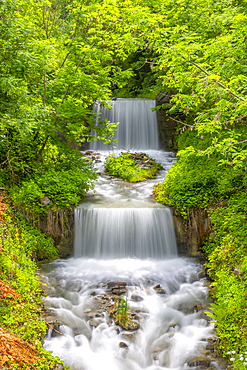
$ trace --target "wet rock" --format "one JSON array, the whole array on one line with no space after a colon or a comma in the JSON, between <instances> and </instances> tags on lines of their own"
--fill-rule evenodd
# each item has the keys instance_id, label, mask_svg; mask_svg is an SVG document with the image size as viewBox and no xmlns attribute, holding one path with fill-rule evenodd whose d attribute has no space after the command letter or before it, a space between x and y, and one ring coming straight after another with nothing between
<instances>
[{"instance_id":1,"label":"wet rock","mask_svg":"<svg viewBox=\"0 0 247 370\"><path fill-rule=\"evenodd\" d=\"M200 273L199 271L198 278L200 279L205 278L205 273L206 272L202 271Z\"/></svg>"},{"instance_id":2,"label":"wet rock","mask_svg":"<svg viewBox=\"0 0 247 370\"><path fill-rule=\"evenodd\" d=\"M152 288L155 290L161 288L160 284L158 284Z\"/></svg>"},{"instance_id":3,"label":"wet rock","mask_svg":"<svg viewBox=\"0 0 247 370\"><path fill-rule=\"evenodd\" d=\"M54 370L65 370L65 367L63 365L59 364L55 364L53 368L51 369Z\"/></svg>"},{"instance_id":4,"label":"wet rock","mask_svg":"<svg viewBox=\"0 0 247 370\"><path fill-rule=\"evenodd\" d=\"M124 342L120 342L119 345L120 348L128 348L128 345L125 343Z\"/></svg>"},{"instance_id":5,"label":"wet rock","mask_svg":"<svg viewBox=\"0 0 247 370\"><path fill-rule=\"evenodd\" d=\"M48 323L52 325L53 325L53 323L57 321L57 317L54 315L46 315L46 312L45 314L45 319L46 323Z\"/></svg>"},{"instance_id":6,"label":"wet rock","mask_svg":"<svg viewBox=\"0 0 247 370\"><path fill-rule=\"evenodd\" d=\"M140 324L137 322L130 320L126 321L125 323L121 322L120 322L116 320L116 324L120 326L123 329L127 331L134 331L139 329L140 328Z\"/></svg>"},{"instance_id":7,"label":"wet rock","mask_svg":"<svg viewBox=\"0 0 247 370\"><path fill-rule=\"evenodd\" d=\"M81 289L82 285L81 281L68 281L66 284L66 289L71 292L79 292Z\"/></svg>"},{"instance_id":8,"label":"wet rock","mask_svg":"<svg viewBox=\"0 0 247 370\"><path fill-rule=\"evenodd\" d=\"M214 344L212 343L208 343L206 347L206 350L213 352L214 350Z\"/></svg>"},{"instance_id":9,"label":"wet rock","mask_svg":"<svg viewBox=\"0 0 247 370\"><path fill-rule=\"evenodd\" d=\"M123 338L124 338L129 341L135 343L136 341L136 337L134 333L124 333L122 334L121 334Z\"/></svg>"},{"instance_id":10,"label":"wet rock","mask_svg":"<svg viewBox=\"0 0 247 370\"><path fill-rule=\"evenodd\" d=\"M42 206L43 207L49 204L50 203L50 199L46 196L42 197L44 198L40 198L40 202Z\"/></svg>"},{"instance_id":11,"label":"wet rock","mask_svg":"<svg viewBox=\"0 0 247 370\"><path fill-rule=\"evenodd\" d=\"M156 291L157 294L166 294L166 293L165 289L160 286L160 284L158 284L152 288Z\"/></svg>"},{"instance_id":12,"label":"wet rock","mask_svg":"<svg viewBox=\"0 0 247 370\"><path fill-rule=\"evenodd\" d=\"M89 321L89 325L93 327L97 327L102 323L105 321L101 319L92 319L90 320Z\"/></svg>"},{"instance_id":13,"label":"wet rock","mask_svg":"<svg viewBox=\"0 0 247 370\"><path fill-rule=\"evenodd\" d=\"M111 317L109 317L108 320L109 325L115 324L114 323L114 319Z\"/></svg>"},{"instance_id":14,"label":"wet rock","mask_svg":"<svg viewBox=\"0 0 247 370\"><path fill-rule=\"evenodd\" d=\"M87 325L84 320L76 320L78 321L74 322L70 325L72 329L73 330L75 335L82 334L89 340L91 340L91 331Z\"/></svg>"},{"instance_id":15,"label":"wet rock","mask_svg":"<svg viewBox=\"0 0 247 370\"><path fill-rule=\"evenodd\" d=\"M160 353L157 352L153 354L153 359L154 361L158 361L159 359Z\"/></svg>"},{"instance_id":16,"label":"wet rock","mask_svg":"<svg viewBox=\"0 0 247 370\"><path fill-rule=\"evenodd\" d=\"M122 295L126 293L127 291L127 289L120 289L116 288L118 289L112 289L112 293L116 295Z\"/></svg>"},{"instance_id":17,"label":"wet rock","mask_svg":"<svg viewBox=\"0 0 247 370\"><path fill-rule=\"evenodd\" d=\"M156 352L161 352L163 350L161 348L157 347L156 347L153 352L155 353Z\"/></svg>"},{"instance_id":18,"label":"wet rock","mask_svg":"<svg viewBox=\"0 0 247 370\"><path fill-rule=\"evenodd\" d=\"M132 313L130 314L131 318L131 319L138 320L140 319L140 317L134 313Z\"/></svg>"},{"instance_id":19,"label":"wet rock","mask_svg":"<svg viewBox=\"0 0 247 370\"><path fill-rule=\"evenodd\" d=\"M190 367L194 367L199 366L207 368L210 366L211 362L212 361L208 358L204 356L195 356L193 357L187 361L188 366Z\"/></svg>"},{"instance_id":20,"label":"wet rock","mask_svg":"<svg viewBox=\"0 0 247 370\"><path fill-rule=\"evenodd\" d=\"M219 368L215 365L211 366L206 370L218 370Z\"/></svg>"},{"instance_id":21,"label":"wet rock","mask_svg":"<svg viewBox=\"0 0 247 370\"><path fill-rule=\"evenodd\" d=\"M168 328L167 332L171 331L175 332L174 331L177 326L179 328L178 322L177 324L176 322L171 324L170 324Z\"/></svg>"},{"instance_id":22,"label":"wet rock","mask_svg":"<svg viewBox=\"0 0 247 370\"><path fill-rule=\"evenodd\" d=\"M141 296L136 294L132 294L131 297L132 300L136 302L143 301L144 300Z\"/></svg>"},{"instance_id":23,"label":"wet rock","mask_svg":"<svg viewBox=\"0 0 247 370\"><path fill-rule=\"evenodd\" d=\"M200 304L196 304L193 308L194 311L198 312L202 309L202 305Z\"/></svg>"},{"instance_id":24,"label":"wet rock","mask_svg":"<svg viewBox=\"0 0 247 370\"><path fill-rule=\"evenodd\" d=\"M107 285L108 288L119 287L126 287L127 283L125 282L108 282Z\"/></svg>"},{"instance_id":25,"label":"wet rock","mask_svg":"<svg viewBox=\"0 0 247 370\"><path fill-rule=\"evenodd\" d=\"M143 315L148 314L148 311L144 309L134 309L133 312L141 314L145 314Z\"/></svg>"},{"instance_id":26,"label":"wet rock","mask_svg":"<svg viewBox=\"0 0 247 370\"><path fill-rule=\"evenodd\" d=\"M52 330L51 333L51 337L53 338L61 335L60 328L61 325L62 327L62 322L57 320L55 321L46 321L47 327Z\"/></svg>"},{"instance_id":27,"label":"wet rock","mask_svg":"<svg viewBox=\"0 0 247 370\"><path fill-rule=\"evenodd\" d=\"M92 155L90 154L95 153L91 150L89 150L84 153L87 155Z\"/></svg>"},{"instance_id":28,"label":"wet rock","mask_svg":"<svg viewBox=\"0 0 247 370\"><path fill-rule=\"evenodd\" d=\"M103 317L101 316L103 315L98 312L91 312L85 315L89 318L99 317Z\"/></svg>"},{"instance_id":29,"label":"wet rock","mask_svg":"<svg viewBox=\"0 0 247 370\"><path fill-rule=\"evenodd\" d=\"M215 343L217 343L218 339L217 337L210 337L206 340L208 340L208 342Z\"/></svg>"}]
</instances>

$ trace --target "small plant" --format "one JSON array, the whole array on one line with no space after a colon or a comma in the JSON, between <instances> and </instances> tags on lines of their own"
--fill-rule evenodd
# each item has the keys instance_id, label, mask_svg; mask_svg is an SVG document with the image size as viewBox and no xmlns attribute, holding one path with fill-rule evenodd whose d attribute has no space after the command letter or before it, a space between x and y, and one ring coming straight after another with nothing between
<instances>
[{"instance_id":1,"label":"small plant","mask_svg":"<svg viewBox=\"0 0 247 370\"><path fill-rule=\"evenodd\" d=\"M124 324L128 323L129 317L129 312L130 314L129 307L127 301L127 296L125 300L124 300L120 298L115 300L116 308L116 313L114 316L117 320L119 322Z\"/></svg>"},{"instance_id":2,"label":"small plant","mask_svg":"<svg viewBox=\"0 0 247 370\"><path fill-rule=\"evenodd\" d=\"M127 301L127 297L126 296L125 300L118 297L119 298L115 298L115 300L114 305L110 311L110 315L116 320L116 324L117 324L126 330L137 330L139 327L139 323L133 321L130 317L130 309Z\"/></svg>"}]
</instances>

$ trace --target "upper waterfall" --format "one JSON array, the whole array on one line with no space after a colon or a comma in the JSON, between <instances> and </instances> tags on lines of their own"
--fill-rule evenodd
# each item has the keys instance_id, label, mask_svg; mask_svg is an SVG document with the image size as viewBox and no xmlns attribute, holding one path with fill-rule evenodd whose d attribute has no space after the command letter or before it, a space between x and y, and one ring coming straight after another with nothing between
<instances>
[{"instance_id":1,"label":"upper waterfall","mask_svg":"<svg viewBox=\"0 0 247 370\"><path fill-rule=\"evenodd\" d=\"M106 117L108 121L115 123L119 123L115 136L117 143L115 142L110 145L104 144L103 141L95 141L90 144L90 149L97 150L104 150L111 149L113 145L119 149L127 149L131 148L140 149L159 149L159 143L157 121L156 112L151 111L156 105L156 101L148 99L117 99L110 110L101 107L99 103L94 103L94 110L98 113L100 113L100 119L104 120Z\"/></svg>"}]
</instances>

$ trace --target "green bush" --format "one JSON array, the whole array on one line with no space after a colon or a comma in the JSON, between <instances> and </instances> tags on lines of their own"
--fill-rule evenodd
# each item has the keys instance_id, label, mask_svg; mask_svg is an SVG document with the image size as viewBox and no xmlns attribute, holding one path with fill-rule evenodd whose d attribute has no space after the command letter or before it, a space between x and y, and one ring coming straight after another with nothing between
<instances>
[{"instance_id":1,"label":"green bush","mask_svg":"<svg viewBox=\"0 0 247 370\"><path fill-rule=\"evenodd\" d=\"M162 168L161 164L157 163L152 159L144 153L138 154L145 159L139 163L146 161L145 160L149 161L149 165L145 168L141 168L134 158L138 153L135 154L127 152L128 153L122 153L118 156L112 154L106 158L105 165L105 170L111 174L115 176L119 177L126 181L133 183L143 181L154 177Z\"/></svg>"},{"instance_id":2,"label":"green bush","mask_svg":"<svg viewBox=\"0 0 247 370\"><path fill-rule=\"evenodd\" d=\"M43 174L37 174L27 181L23 181L20 186L16 186L9 190L10 199L14 204L23 208L30 208L39 214L54 206L61 208L68 208L77 205L80 200L85 196L87 190L93 186L93 181L97 176L91 165L81 161L81 167L76 167L69 169L60 169L53 168L45 170ZM43 208L39 199L45 196L47 196L51 201L48 206Z\"/></svg>"}]
</instances>

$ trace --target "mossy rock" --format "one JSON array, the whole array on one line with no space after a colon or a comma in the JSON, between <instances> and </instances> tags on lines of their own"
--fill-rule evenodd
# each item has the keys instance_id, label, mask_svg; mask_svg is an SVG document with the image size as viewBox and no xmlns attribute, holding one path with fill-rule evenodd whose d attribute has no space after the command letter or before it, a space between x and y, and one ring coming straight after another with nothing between
<instances>
[{"instance_id":1,"label":"mossy rock","mask_svg":"<svg viewBox=\"0 0 247 370\"><path fill-rule=\"evenodd\" d=\"M107 158L105 164L105 170L111 174L124 180L132 183L144 181L155 177L157 173L163 169L162 165L151 158L145 153L138 153L123 152L117 157L114 153Z\"/></svg>"}]
</instances>

